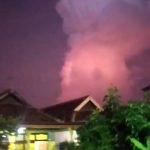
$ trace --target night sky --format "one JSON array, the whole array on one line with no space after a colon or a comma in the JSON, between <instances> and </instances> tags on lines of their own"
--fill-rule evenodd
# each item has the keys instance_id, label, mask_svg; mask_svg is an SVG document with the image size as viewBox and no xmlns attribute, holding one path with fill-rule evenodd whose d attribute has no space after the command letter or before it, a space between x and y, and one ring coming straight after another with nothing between
<instances>
[{"instance_id":1,"label":"night sky","mask_svg":"<svg viewBox=\"0 0 150 150\"><path fill-rule=\"evenodd\" d=\"M98 69L98 71L94 69L94 76L92 73L92 78L87 78L82 80L83 76L91 69L81 71L85 68L89 68L90 64L88 64L86 60L91 58L92 62L94 62L94 57L91 52L86 51L83 56L88 53L91 54L85 58L79 56L78 51L83 51L79 49L86 48L86 47L78 42L83 36L77 37L84 32L84 35L90 36L88 31L95 32L88 26L86 30L83 25L84 29L67 24L69 19L64 24L63 20L65 17L64 9L62 9L63 4L56 9L56 4L58 4L58 0L0 0L0 79L0 91L10 88L14 89L30 103L35 106L41 107L53 104L59 102L62 96L62 100L87 94L93 94L97 99L98 94L102 96L107 87L104 88L103 93L101 93L101 88L98 87L106 83L104 82L97 82L97 80L103 80L103 70ZM144 41L149 40L149 42L143 42L138 46L140 50L128 58L129 54L125 54L125 58L123 60L124 72L128 72L126 76L121 79L130 80L132 87L124 85L123 82L116 82L123 89L132 89L132 95L125 98L134 97L132 96L138 97L140 93L140 89L144 86L150 84L150 60L149 62L150 54L150 45L146 43L150 43L150 10L149 3L140 3L140 8L136 9L134 4L133 8L129 5L123 6L123 4L118 4L117 0L114 0L115 2L113 7L108 6L110 10L116 8L124 8L124 11L130 12L127 15L123 13L124 17L132 16L136 24L132 29L136 27L137 24L141 23L137 30L141 29L141 32L134 37L142 35L141 36ZM72 71L71 81L65 80L68 63L71 59ZM121 71L119 68L117 73L113 74L115 76L107 85L115 82L117 77L122 75ZM106 11L103 16L103 22L107 23L106 18L111 14ZM95 23L94 28L98 28L100 34L103 28L95 26L100 23ZM96 87L98 89L92 88L88 88L96 85L96 83L102 84ZM120 64L121 60L117 56L116 64ZM120 11L121 14L122 9L117 9L114 15ZM119 50L116 54L112 53L115 59L119 52ZM105 65L104 61L98 62L104 66ZM66 92L74 94L66 96ZM77 93L71 92L78 90L82 92L75 92ZM96 43L95 50L99 47ZM98 51L93 51L96 56ZM144 7L148 7L146 13ZM111 34L116 34L110 32L109 35L111 38ZM81 83L85 85L82 89ZM119 15L114 19L118 20ZM75 36L78 39L72 40ZM94 46L89 45L88 49ZM130 54L131 49L127 48ZM75 20L78 21L83 24L81 20ZM68 53L70 48L72 53ZM137 43L134 48L137 49ZM100 20L99 16L96 20ZM109 22L113 24L113 20ZM90 82L94 81L94 85ZM79 9L82 9L79 4ZM74 56L77 56L76 60ZM84 65L84 67L78 67ZM80 84L74 84L78 82ZM119 32L119 34L123 32ZM125 81L127 85L127 81Z\"/></svg>"},{"instance_id":2,"label":"night sky","mask_svg":"<svg viewBox=\"0 0 150 150\"><path fill-rule=\"evenodd\" d=\"M37 106L53 103L58 95L60 91L59 80L60 80L59 73L63 60L64 52L66 48L66 37L62 30L62 20L56 12L55 8L56 0L17 0L0 0L0 64L1 76L0 83L0 90L2 91L8 88L14 89L28 101Z\"/></svg>"}]
</instances>

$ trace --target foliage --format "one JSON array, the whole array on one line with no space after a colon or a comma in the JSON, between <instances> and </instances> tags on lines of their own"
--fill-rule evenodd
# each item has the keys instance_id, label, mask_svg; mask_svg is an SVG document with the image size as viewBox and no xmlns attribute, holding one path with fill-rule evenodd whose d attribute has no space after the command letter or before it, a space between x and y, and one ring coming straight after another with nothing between
<instances>
[{"instance_id":1,"label":"foliage","mask_svg":"<svg viewBox=\"0 0 150 150\"><path fill-rule=\"evenodd\" d=\"M143 102L131 102L133 103L129 103L126 108L124 114L125 112L125 122L127 126L131 129L131 134L137 137L139 132L146 126L147 126L149 121L148 116L148 115L150 112L150 106Z\"/></svg>"},{"instance_id":2,"label":"foliage","mask_svg":"<svg viewBox=\"0 0 150 150\"><path fill-rule=\"evenodd\" d=\"M113 144L114 140L112 135L109 129L110 127L108 123L107 123L108 121L104 116L99 113L101 112L95 111L97 112L93 112L93 113L89 118L85 124L85 125L80 127L77 131L80 136L79 137L79 141L80 149L83 150L113 150Z\"/></svg>"},{"instance_id":3,"label":"foliage","mask_svg":"<svg viewBox=\"0 0 150 150\"><path fill-rule=\"evenodd\" d=\"M3 133L4 134L9 134L15 131L16 129L17 124L18 122L18 118L13 118L11 117L5 118L1 116L0 117L0 129Z\"/></svg>"},{"instance_id":4,"label":"foliage","mask_svg":"<svg viewBox=\"0 0 150 150\"><path fill-rule=\"evenodd\" d=\"M131 144L132 142L134 146L141 150L150 150L150 138L147 138L147 145L146 146L141 143L141 142L134 138L130 138Z\"/></svg>"},{"instance_id":5,"label":"foliage","mask_svg":"<svg viewBox=\"0 0 150 150\"><path fill-rule=\"evenodd\" d=\"M5 118L1 116L0 117L0 148L4 148L7 149L8 143L4 143L7 141L4 142L4 138L2 137L7 137L7 135L9 135L16 131L17 124L19 119L17 118L13 118L11 117Z\"/></svg>"},{"instance_id":6,"label":"foliage","mask_svg":"<svg viewBox=\"0 0 150 150\"><path fill-rule=\"evenodd\" d=\"M65 142L61 142L59 145L59 149L62 150L77 150L77 145L74 144L76 143L71 142L63 141Z\"/></svg>"},{"instance_id":7,"label":"foliage","mask_svg":"<svg viewBox=\"0 0 150 150\"><path fill-rule=\"evenodd\" d=\"M108 123L110 127L109 129L113 135L114 138L116 143L113 145L115 145L115 149L121 150L126 149L126 145L129 143L126 143L126 139L125 141L128 131L129 133L128 129L124 123L125 118L124 111L124 106L123 108L120 104L121 98L118 91L117 87L113 86L109 88L108 89L108 90L105 97L104 98L104 112L102 112L105 118L108 118L106 119L110 121ZM125 144L122 144L123 143Z\"/></svg>"},{"instance_id":8,"label":"foliage","mask_svg":"<svg viewBox=\"0 0 150 150\"><path fill-rule=\"evenodd\" d=\"M119 108L120 98L119 92L117 88L118 87L112 86L109 88L108 88L107 92L104 98L104 107L103 105L105 112L109 113L110 116L113 112L118 111Z\"/></svg>"},{"instance_id":9,"label":"foliage","mask_svg":"<svg viewBox=\"0 0 150 150\"><path fill-rule=\"evenodd\" d=\"M141 144L145 145L147 138L147 136L150 136L150 127L149 129L150 123L150 105L148 102L144 101L138 101L130 102L125 106L121 106L120 103L120 98L118 90L115 86L111 86L108 90L104 99L104 111L102 112L94 112L89 118L85 124L78 129L80 150L114 150L112 149L118 150L133 150L133 144L130 143L138 143L138 147L140 145L137 141L141 142ZM146 129L146 134L144 133L144 129Z\"/></svg>"}]
</instances>

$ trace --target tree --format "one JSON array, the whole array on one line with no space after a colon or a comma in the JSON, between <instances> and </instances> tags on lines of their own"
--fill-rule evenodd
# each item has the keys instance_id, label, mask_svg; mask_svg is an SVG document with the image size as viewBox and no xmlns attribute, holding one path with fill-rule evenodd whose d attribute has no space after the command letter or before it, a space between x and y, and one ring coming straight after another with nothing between
<instances>
[{"instance_id":1,"label":"tree","mask_svg":"<svg viewBox=\"0 0 150 150\"><path fill-rule=\"evenodd\" d=\"M105 115L107 115L107 117L112 117L113 113L117 112L119 111L120 103L120 97L119 92L117 88L117 87L112 85L109 89L108 87L108 89L105 96L104 97L104 103L103 107L105 112Z\"/></svg>"},{"instance_id":2,"label":"tree","mask_svg":"<svg viewBox=\"0 0 150 150\"><path fill-rule=\"evenodd\" d=\"M17 118L13 118L11 117L5 118L1 116L0 117L0 149L4 148L2 149L7 149L8 145L9 144L5 142L7 141L4 142L4 138L7 138L7 136L17 131L16 130L16 129L18 122L19 119Z\"/></svg>"},{"instance_id":3,"label":"tree","mask_svg":"<svg viewBox=\"0 0 150 150\"><path fill-rule=\"evenodd\" d=\"M108 89L104 98L104 110L103 114L108 121L109 119L109 122L108 122L111 128L109 129L115 139L116 143L115 144L115 148L117 149L121 149L123 150L124 145L122 145L123 140L124 142L124 136L125 138L124 132L121 131L124 130L126 134L126 132L127 132L125 127L123 123L123 107L120 106L121 97L119 93L119 91L116 86L112 86L109 88Z\"/></svg>"},{"instance_id":4,"label":"tree","mask_svg":"<svg viewBox=\"0 0 150 150\"><path fill-rule=\"evenodd\" d=\"M148 142L147 147L141 143L141 142L134 138L130 138L131 144L132 142L134 146L141 150L150 150L149 141L148 139Z\"/></svg>"},{"instance_id":5,"label":"tree","mask_svg":"<svg viewBox=\"0 0 150 150\"><path fill-rule=\"evenodd\" d=\"M139 148L143 143L143 148L145 148L149 150L149 141L147 137L150 137L150 105L148 102L144 101L140 101L128 102L128 104L124 106L120 105L120 98L119 93L117 88L113 86L109 88L104 99L104 111L102 112L94 112L90 117L85 124L78 129L79 139L79 143L81 150L133 150L133 148L133 144L138 143L138 145L134 145L134 147L135 147Z\"/></svg>"},{"instance_id":6,"label":"tree","mask_svg":"<svg viewBox=\"0 0 150 150\"><path fill-rule=\"evenodd\" d=\"M142 150L142 149L149 150L150 148L150 116L149 118L150 111L150 107L149 103L148 103L144 101L140 101L140 102L129 103L125 113L126 117L126 122L127 126L131 129L131 134L127 136L130 138L128 138L134 146L135 147Z\"/></svg>"},{"instance_id":7,"label":"tree","mask_svg":"<svg viewBox=\"0 0 150 150\"><path fill-rule=\"evenodd\" d=\"M133 137L138 139L140 138L141 140L146 137L144 135L140 136L140 133L148 126L150 119L150 115L149 117L150 111L150 105L145 101L141 101L127 102L129 103L125 106L121 106L120 103L120 98L118 90L115 86L113 86L109 88L106 94L104 101L104 113L106 118L109 118L110 122L109 123L111 127L110 129L116 139L117 143L115 144L117 145L116 149L120 150L120 149L124 150L128 150L133 149L129 140L129 137Z\"/></svg>"},{"instance_id":8,"label":"tree","mask_svg":"<svg viewBox=\"0 0 150 150\"><path fill-rule=\"evenodd\" d=\"M59 150L78 150L78 146L73 142L63 141L65 142L61 142L59 145Z\"/></svg>"},{"instance_id":9,"label":"tree","mask_svg":"<svg viewBox=\"0 0 150 150\"><path fill-rule=\"evenodd\" d=\"M81 150L115 150L117 146L117 140L116 127L115 129L116 121L118 124L118 119L120 122L120 113L118 113L118 112L120 108L119 102L120 100L120 96L118 90L115 86L111 86L107 91L107 92L104 98L104 110L103 112L99 112L97 111L92 114L91 115L85 124L78 129L79 139L80 143L79 143Z\"/></svg>"},{"instance_id":10,"label":"tree","mask_svg":"<svg viewBox=\"0 0 150 150\"><path fill-rule=\"evenodd\" d=\"M94 111L84 125L80 127L77 131L79 135L79 149L82 150L112 150L114 149L113 142L114 144L114 139L109 129L110 129L110 127L108 123L108 120L98 111Z\"/></svg>"}]
</instances>

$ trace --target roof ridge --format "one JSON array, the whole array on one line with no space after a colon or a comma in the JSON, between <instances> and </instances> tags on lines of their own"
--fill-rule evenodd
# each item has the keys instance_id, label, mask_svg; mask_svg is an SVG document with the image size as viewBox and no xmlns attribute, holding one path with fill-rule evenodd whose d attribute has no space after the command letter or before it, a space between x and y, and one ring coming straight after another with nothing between
<instances>
[{"instance_id":1,"label":"roof ridge","mask_svg":"<svg viewBox=\"0 0 150 150\"><path fill-rule=\"evenodd\" d=\"M143 86L142 91L146 91L150 89L150 85L148 85L144 87Z\"/></svg>"},{"instance_id":2,"label":"roof ridge","mask_svg":"<svg viewBox=\"0 0 150 150\"><path fill-rule=\"evenodd\" d=\"M90 96L91 95L87 95L85 96L84 96L72 99L66 101L60 102L50 106L42 108L42 109L46 109L49 108L63 105L74 101L78 101L84 98L86 98Z\"/></svg>"},{"instance_id":3,"label":"roof ridge","mask_svg":"<svg viewBox=\"0 0 150 150\"><path fill-rule=\"evenodd\" d=\"M61 120L53 116L43 112L41 109L35 108L34 108L37 112L50 119L52 119L57 122L63 122Z\"/></svg>"},{"instance_id":4,"label":"roof ridge","mask_svg":"<svg viewBox=\"0 0 150 150\"><path fill-rule=\"evenodd\" d=\"M17 91L10 88L7 89L0 93L0 101L4 100L2 99L8 96L10 94L11 94L17 98L18 100L31 107L34 107L30 104L19 94L18 93Z\"/></svg>"},{"instance_id":5,"label":"roof ridge","mask_svg":"<svg viewBox=\"0 0 150 150\"><path fill-rule=\"evenodd\" d=\"M8 89L4 90L4 91L0 93L0 100L4 97L8 95L8 94L12 92L12 89ZM1 99L1 97L2 97L2 98Z\"/></svg>"}]
</instances>

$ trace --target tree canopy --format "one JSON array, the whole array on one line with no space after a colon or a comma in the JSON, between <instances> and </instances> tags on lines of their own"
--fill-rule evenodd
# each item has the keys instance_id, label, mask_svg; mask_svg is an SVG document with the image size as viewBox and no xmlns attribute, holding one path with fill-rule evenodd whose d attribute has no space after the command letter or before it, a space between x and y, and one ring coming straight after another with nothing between
<instances>
[{"instance_id":1,"label":"tree canopy","mask_svg":"<svg viewBox=\"0 0 150 150\"><path fill-rule=\"evenodd\" d=\"M144 147L142 148L147 148L147 143L149 143L147 140L150 135L150 104L146 101L129 101L127 105L122 106L120 102L121 100L118 90L115 86L111 86L108 90L105 97L104 98L104 110L103 112L99 112L97 111L92 114L83 126L82 126L78 129L79 139L79 146L81 150L132 150L138 148L139 150L139 145ZM138 146L136 145L138 142Z\"/></svg>"},{"instance_id":2,"label":"tree canopy","mask_svg":"<svg viewBox=\"0 0 150 150\"><path fill-rule=\"evenodd\" d=\"M13 118L11 117L5 118L1 116L0 117L0 149L7 149L8 143L6 143L4 142L4 138L8 138L6 137L11 134L16 132L17 125L19 120L18 118Z\"/></svg>"}]
</instances>

